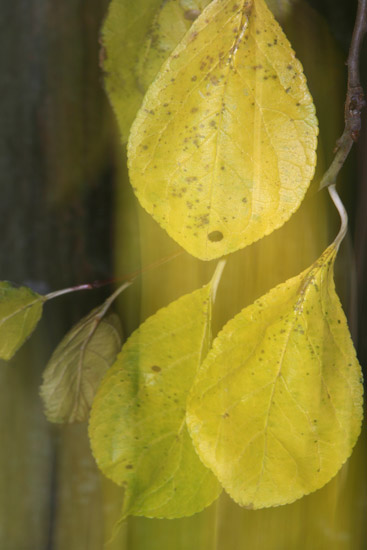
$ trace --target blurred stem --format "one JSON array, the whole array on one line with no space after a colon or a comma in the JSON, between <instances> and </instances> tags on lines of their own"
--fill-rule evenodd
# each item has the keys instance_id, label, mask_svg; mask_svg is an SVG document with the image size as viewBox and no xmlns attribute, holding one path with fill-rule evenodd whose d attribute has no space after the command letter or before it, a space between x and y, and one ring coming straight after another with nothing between
<instances>
[{"instance_id":1,"label":"blurred stem","mask_svg":"<svg viewBox=\"0 0 367 550\"><path fill-rule=\"evenodd\" d=\"M53 299L60 296L74 292L85 290L90 290L97 289L120 281L124 281L127 283L122 285L111 297L114 296L113 301L117 296L121 292L134 281L136 277L152 270L172 260L181 255L184 251L180 250L180 251L160 259L145 267L121 278L112 278L105 281L96 281L92 283L88 283L67 288L52 292L42 297L45 301Z\"/></svg>"},{"instance_id":2,"label":"blurred stem","mask_svg":"<svg viewBox=\"0 0 367 550\"><path fill-rule=\"evenodd\" d=\"M320 190L331 185L334 185L337 177L349 154L353 144L359 137L361 126L361 113L366 103L363 89L360 82L360 57L362 44L367 31L367 0L358 0L358 5L356 19L350 48L347 62L348 70L348 83L344 114L345 126L343 133L337 143L335 156L330 166L322 178L320 185Z\"/></svg>"}]
</instances>

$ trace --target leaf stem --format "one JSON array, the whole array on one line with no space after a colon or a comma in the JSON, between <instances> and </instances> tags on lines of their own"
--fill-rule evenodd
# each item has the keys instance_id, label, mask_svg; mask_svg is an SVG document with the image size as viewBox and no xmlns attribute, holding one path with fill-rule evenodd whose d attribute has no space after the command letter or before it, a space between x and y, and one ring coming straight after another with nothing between
<instances>
[{"instance_id":1,"label":"leaf stem","mask_svg":"<svg viewBox=\"0 0 367 550\"><path fill-rule=\"evenodd\" d=\"M335 184L337 177L349 154L354 142L358 141L361 125L361 113L366 104L365 99L364 92L360 82L360 57L362 44L367 31L367 0L358 0L358 5L354 29L350 48L347 61L348 71L348 83L344 115L345 125L343 133L337 143L335 156L330 166L324 175L320 183L319 190L331 186Z\"/></svg>"},{"instance_id":2,"label":"leaf stem","mask_svg":"<svg viewBox=\"0 0 367 550\"><path fill-rule=\"evenodd\" d=\"M220 260L217 265L211 281L212 287L212 293L211 291L213 305L214 304L219 284L221 279L222 273L226 264L226 260Z\"/></svg>"},{"instance_id":3,"label":"leaf stem","mask_svg":"<svg viewBox=\"0 0 367 550\"><path fill-rule=\"evenodd\" d=\"M136 271L121 278L115 278L109 279L105 281L96 281L92 283L88 283L55 291L43 296L44 301L47 301L69 293L85 290L90 290L100 288L107 285L119 282L125 281L128 283L128 287L136 278L136 277L156 268L172 260L181 255L185 251L181 250L171 255L162 258L140 270L136 270ZM120 292L126 288L125 286ZM118 288L116 292L120 291Z\"/></svg>"},{"instance_id":4,"label":"leaf stem","mask_svg":"<svg viewBox=\"0 0 367 550\"><path fill-rule=\"evenodd\" d=\"M45 301L50 300L63 295L78 291L85 290L90 290L94 288L92 284L83 284L77 286L71 287L64 289L52 292L44 296Z\"/></svg>"},{"instance_id":5,"label":"leaf stem","mask_svg":"<svg viewBox=\"0 0 367 550\"><path fill-rule=\"evenodd\" d=\"M136 278L135 276L133 279L124 283L118 288L116 290L110 297L106 299L101 308L99 312L96 316L96 318L100 320L105 314L116 298L128 287L133 283Z\"/></svg>"},{"instance_id":6,"label":"leaf stem","mask_svg":"<svg viewBox=\"0 0 367 550\"><path fill-rule=\"evenodd\" d=\"M333 244L335 245L336 249L338 249L340 245L346 234L348 227L348 217L347 212L341 199L336 189L335 184L328 186L329 194L333 202L339 213L341 220L341 226L338 234L335 239Z\"/></svg>"}]
</instances>

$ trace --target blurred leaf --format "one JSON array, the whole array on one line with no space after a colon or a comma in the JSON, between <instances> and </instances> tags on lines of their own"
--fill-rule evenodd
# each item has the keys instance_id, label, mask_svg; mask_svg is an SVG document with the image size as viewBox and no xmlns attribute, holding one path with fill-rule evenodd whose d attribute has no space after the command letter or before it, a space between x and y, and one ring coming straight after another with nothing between
<instances>
[{"instance_id":1,"label":"blurred leaf","mask_svg":"<svg viewBox=\"0 0 367 550\"><path fill-rule=\"evenodd\" d=\"M162 64L177 45L191 25L197 15L211 0L137 0L133 2L129 0L112 0L108 16L102 32L106 58L103 63L106 74L106 87L117 117L123 141L127 141L128 136L131 125L140 106L147 88L154 79Z\"/></svg>"},{"instance_id":2,"label":"blurred leaf","mask_svg":"<svg viewBox=\"0 0 367 550\"><path fill-rule=\"evenodd\" d=\"M192 515L212 503L220 493L220 486L211 472L203 466L194 449L186 427L185 419L187 395L200 363L207 353L210 341L212 298L215 293L222 268L221 264L211 282L197 291L182 297L146 320L132 335L123 347L121 353L103 381L93 404L90 422L90 436L93 453L100 468L106 476L118 484L126 486L123 515L143 515L149 517L172 518Z\"/></svg>"},{"instance_id":3,"label":"blurred leaf","mask_svg":"<svg viewBox=\"0 0 367 550\"><path fill-rule=\"evenodd\" d=\"M16 287L5 280L0 283L0 359L10 360L16 352L31 334L37 325L42 315L43 305L45 298L26 287Z\"/></svg>"},{"instance_id":4,"label":"blurred leaf","mask_svg":"<svg viewBox=\"0 0 367 550\"><path fill-rule=\"evenodd\" d=\"M204 463L211 468L232 498L241 505L256 508L266 507L289 503L323 486L334 476L349 456L360 432L362 417L362 388L361 371L350 336L345 316L334 288L333 271L336 248L332 244L311 268L273 289L230 321L215 340L211 351L200 369L188 403L188 426L196 447Z\"/></svg>"},{"instance_id":5,"label":"blurred leaf","mask_svg":"<svg viewBox=\"0 0 367 550\"><path fill-rule=\"evenodd\" d=\"M113 0L110 5L108 15L102 31L102 38L105 51L105 56L103 67L106 73L105 81L108 94L118 120L120 130L122 135L123 141L127 140L130 127L140 106L144 93L138 86L135 70L140 50L148 34L153 20L162 0Z\"/></svg>"},{"instance_id":6,"label":"blurred leaf","mask_svg":"<svg viewBox=\"0 0 367 550\"><path fill-rule=\"evenodd\" d=\"M67 422L81 422L87 419L92 402L98 387L103 377L114 361L121 348L121 325L118 316L114 314L110 314L101 319L101 311L104 305L95 309L75 325L62 340L54 352L43 374L43 381L40 391L45 407L45 413L49 421L58 423Z\"/></svg>"},{"instance_id":7,"label":"blurred leaf","mask_svg":"<svg viewBox=\"0 0 367 550\"><path fill-rule=\"evenodd\" d=\"M150 32L140 53L136 69L139 88L145 92L153 81L163 64L191 26L193 22L210 2L212 0L165 0L162 4L153 22Z\"/></svg>"},{"instance_id":8,"label":"blurred leaf","mask_svg":"<svg viewBox=\"0 0 367 550\"><path fill-rule=\"evenodd\" d=\"M179 244L196 257L207 260L222 256L252 243L282 225L300 205L314 172L316 157L315 151L318 131L315 110L300 64L284 34L263 0L249 2L233 0L214 0L196 20L179 45L168 59L148 91L131 131L128 147L130 177L133 188L141 204Z\"/></svg>"}]
</instances>

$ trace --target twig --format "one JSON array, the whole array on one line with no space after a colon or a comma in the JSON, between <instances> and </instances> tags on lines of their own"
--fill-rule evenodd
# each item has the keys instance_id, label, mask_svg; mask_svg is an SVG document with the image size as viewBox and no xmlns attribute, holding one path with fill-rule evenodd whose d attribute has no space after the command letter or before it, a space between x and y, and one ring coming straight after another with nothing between
<instances>
[{"instance_id":1,"label":"twig","mask_svg":"<svg viewBox=\"0 0 367 550\"><path fill-rule=\"evenodd\" d=\"M348 156L354 142L358 140L361 127L361 113L366 104L363 89L360 82L360 56L363 40L367 32L367 0L358 0L358 5L356 18L347 62L348 70L348 84L344 115L345 123L344 131L337 143L335 156L330 166L322 178L319 189L335 184L338 175Z\"/></svg>"},{"instance_id":2,"label":"twig","mask_svg":"<svg viewBox=\"0 0 367 550\"><path fill-rule=\"evenodd\" d=\"M113 278L102 281L96 281L52 292L42 297L45 300L50 300L66 294L72 293L77 291L97 289L108 285L120 282L127 282L130 286L130 282L140 275L142 275L149 271L153 270L183 254L183 250L182 250L160 259L139 270L134 271L134 272L119 278ZM117 290L121 292L121 287Z\"/></svg>"}]
</instances>

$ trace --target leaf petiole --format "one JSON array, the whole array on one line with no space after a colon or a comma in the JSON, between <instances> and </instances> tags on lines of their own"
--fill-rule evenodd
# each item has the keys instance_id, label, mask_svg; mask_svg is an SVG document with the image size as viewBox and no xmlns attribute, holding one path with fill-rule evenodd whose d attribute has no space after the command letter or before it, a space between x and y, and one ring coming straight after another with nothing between
<instances>
[{"instance_id":1,"label":"leaf petiole","mask_svg":"<svg viewBox=\"0 0 367 550\"><path fill-rule=\"evenodd\" d=\"M338 249L345 236L347 232L348 226L348 216L346 210L342 201L336 189L335 184L328 186L329 194L340 216L341 222L341 226L339 232L334 241L334 246Z\"/></svg>"}]
</instances>

